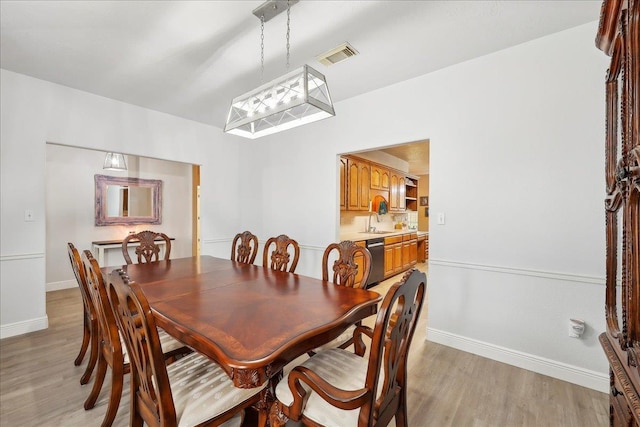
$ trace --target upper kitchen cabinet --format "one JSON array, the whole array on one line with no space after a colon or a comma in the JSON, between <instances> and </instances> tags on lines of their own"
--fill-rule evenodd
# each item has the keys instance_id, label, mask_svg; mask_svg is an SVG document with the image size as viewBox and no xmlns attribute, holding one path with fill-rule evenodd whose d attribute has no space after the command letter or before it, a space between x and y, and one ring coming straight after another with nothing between
<instances>
[{"instance_id":1,"label":"upper kitchen cabinet","mask_svg":"<svg viewBox=\"0 0 640 427\"><path fill-rule=\"evenodd\" d=\"M375 196L381 195L387 200L389 211L394 212L403 212L407 210L417 210L417 178L409 175L405 172L400 171L353 156L345 156L340 158L340 209L354 211L368 211L370 207L370 201Z\"/></svg>"},{"instance_id":2,"label":"upper kitchen cabinet","mask_svg":"<svg viewBox=\"0 0 640 427\"><path fill-rule=\"evenodd\" d=\"M389 169L385 168L380 165L372 164L371 167L371 187L372 189L388 191L390 187L390 174Z\"/></svg>"},{"instance_id":3,"label":"upper kitchen cabinet","mask_svg":"<svg viewBox=\"0 0 640 427\"><path fill-rule=\"evenodd\" d=\"M390 182L389 205L389 210L394 211L398 211L398 174L394 172L390 172Z\"/></svg>"},{"instance_id":4,"label":"upper kitchen cabinet","mask_svg":"<svg viewBox=\"0 0 640 427\"><path fill-rule=\"evenodd\" d=\"M371 171L371 167L369 162L364 161L352 158L347 158L347 186L346 190L347 196L347 210L360 210L369 211L370 193Z\"/></svg>"},{"instance_id":5,"label":"upper kitchen cabinet","mask_svg":"<svg viewBox=\"0 0 640 427\"><path fill-rule=\"evenodd\" d=\"M391 211L406 211L406 188L405 186L406 178L404 174L398 171L390 171L390 183L389 206Z\"/></svg>"},{"instance_id":6,"label":"upper kitchen cabinet","mask_svg":"<svg viewBox=\"0 0 640 427\"><path fill-rule=\"evenodd\" d=\"M402 211L406 210L406 188L405 184L407 179L403 176L399 176L398 181L398 210Z\"/></svg>"},{"instance_id":7,"label":"upper kitchen cabinet","mask_svg":"<svg viewBox=\"0 0 640 427\"><path fill-rule=\"evenodd\" d=\"M339 201L341 210L345 210L347 207L347 159L343 157L340 157L340 197Z\"/></svg>"}]
</instances>

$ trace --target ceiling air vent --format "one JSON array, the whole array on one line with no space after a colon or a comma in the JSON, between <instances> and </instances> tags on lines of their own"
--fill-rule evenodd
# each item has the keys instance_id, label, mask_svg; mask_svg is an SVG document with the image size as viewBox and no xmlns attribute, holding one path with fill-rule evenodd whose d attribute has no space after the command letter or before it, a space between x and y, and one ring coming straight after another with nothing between
<instances>
[{"instance_id":1,"label":"ceiling air vent","mask_svg":"<svg viewBox=\"0 0 640 427\"><path fill-rule=\"evenodd\" d=\"M332 65L347 59L358 54L358 53L350 44L345 42L337 47L329 51L317 56L316 59L322 64L328 66Z\"/></svg>"}]
</instances>

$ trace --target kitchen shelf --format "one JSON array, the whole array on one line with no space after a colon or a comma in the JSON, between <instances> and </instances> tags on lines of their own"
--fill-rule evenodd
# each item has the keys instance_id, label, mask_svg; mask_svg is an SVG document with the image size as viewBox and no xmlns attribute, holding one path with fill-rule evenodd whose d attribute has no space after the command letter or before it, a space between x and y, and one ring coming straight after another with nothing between
<instances>
[{"instance_id":1,"label":"kitchen shelf","mask_svg":"<svg viewBox=\"0 0 640 427\"><path fill-rule=\"evenodd\" d=\"M418 205L418 179L410 176L407 176L405 180L405 206L407 211L417 211Z\"/></svg>"}]
</instances>

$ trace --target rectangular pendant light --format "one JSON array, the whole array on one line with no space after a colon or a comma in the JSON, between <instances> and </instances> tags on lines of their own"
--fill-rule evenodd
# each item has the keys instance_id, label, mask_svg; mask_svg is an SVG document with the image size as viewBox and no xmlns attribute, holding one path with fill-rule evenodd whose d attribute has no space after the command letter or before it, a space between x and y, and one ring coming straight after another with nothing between
<instances>
[{"instance_id":1,"label":"rectangular pendant light","mask_svg":"<svg viewBox=\"0 0 640 427\"><path fill-rule=\"evenodd\" d=\"M297 69L234 99L231 104L224 131L233 134L252 139L268 135L333 116L335 113L325 78L322 74L307 65Z\"/></svg>"}]
</instances>

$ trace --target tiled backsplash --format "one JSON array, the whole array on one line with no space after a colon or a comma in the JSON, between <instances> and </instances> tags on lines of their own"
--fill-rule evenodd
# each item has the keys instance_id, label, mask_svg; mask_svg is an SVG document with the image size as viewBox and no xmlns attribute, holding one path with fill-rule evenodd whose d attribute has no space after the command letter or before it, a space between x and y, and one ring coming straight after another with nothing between
<instances>
[{"instance_id":1,"label":"tiled backsplash","mask_svg":"<svg viewBox=\"0 0 640 427\"><path fill-rule=\"evenodd\" d=\"M407 212L403 213L390 213L382 215L371 214L371 227L375 227L377 230L396 231L394 227L398 222L405 223L404 229L417 229L417 212ZM341 211L340 220L340 229L341 233L349 233L366 231L369 224L369 216L368 212L348 211Z\"/></svg>"}]
</instances>

